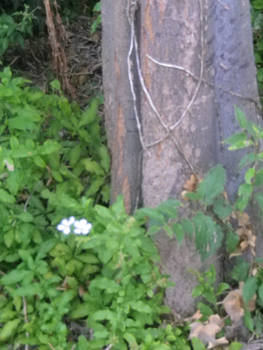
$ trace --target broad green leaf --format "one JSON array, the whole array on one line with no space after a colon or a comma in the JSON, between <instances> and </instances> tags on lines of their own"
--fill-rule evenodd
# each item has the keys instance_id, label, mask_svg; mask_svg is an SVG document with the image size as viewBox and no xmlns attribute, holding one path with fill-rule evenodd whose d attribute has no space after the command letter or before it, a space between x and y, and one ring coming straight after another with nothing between
<instances>
[{"instance_id":1,"label":"broad green leaf","mask_svg":"<svg viewBox=\"0 0 263 350\"><path fill-rule=\"evenodd\" d=\"M73 167L79 162L81 154L81 145L78 144L70 150L69 154L69 158L70 166Z\"/></svg>"},{"instance_id":2,"label":"broad green leaf","mask_svg":"<svg viewBox=\"0 0 263 350\"><path fill-rule=\"evenodd\" d=\"M238 342L232 342L230 346L229 345L229 350L241 350L243 346L244 345Z\"/></svg>"},{"instance_id":3,"label":"broad green leaf","mask_svg":"<svg viewBox=\"0 0 263 350\"><path fill-rule=\"evenodd\" d=\"M97 264L99 263L99 259L94 255L92 254L87 253L83 254L79 255L78 254L77 259L87 264Z\"/></svg>"},{"instance_id":4,"label":"broad green leaf","mask_svg":"<svg viewBox=\"0 0 263 350\"><path fill-rule=\"evenodd\" d=\"M15 202L16 201L14 196L13 196L9 193L3 189L0 189L0 202L2 202L8 204L14 204Z\"/></svg>"},{"instance_id":5,"label":"broad green leaf","mask_svg":"<svg viewBox=\"0 0 263 350\"><path fill-rule=\"evenodd\" d=\"M80 319L88 316L90 313L91 312L89 306L86 304L79 304L78 306L74 307L74 308L70 314L70 317L74 319Z\"/></svg>"},{"instance_id":6,"label":"broad green leaf","mask_svg":"<svg viewBox=\"0 0 263 350\"><path fill-rule=\"evenodd\" d=\"M106 320L111 320L115 317L116 317L115 313L107 309L103 310L100 310L95 312L92 316L93 319L96 320L101 320L99 321Z\"/></svg>"},{"instance_id":7,"label":"broad green leaf","mask_svg":"<svg viewBox=\"0 0 263 350\"><path fill-rule=\"evenodd\" d=\"M33 157L33 160L36 165L41 168L46 168L46 164L42 157L41 157L37 155Z\"/></svg>"},{"instance_id":8,"label":"broad green leaf","mask_svg":"<svg viewBox=\"0 0 263 350\"><path fill-rule=\"evenodd\" d=\"M245 281L247 279L250 267L250 264L242 259L237 259L236 265L234 267L231 274L232 278L239 282L241 281Z\"/></svg>"},{"instance_id":9,"label":"broad green leaf","mask_svg":"<svg viewBox=\"0 0 263 350\"><path fill-rule=\"evenodd\" d=\"M169 218L176 218L177 216L177 210L180 206L181 204L178 200L172 199L168 199L160 204L160 205L155 209L162 214L163 214Z\"/></svg>"},{"instance_id":10,"label":"broad green leaf","mask_svg":"<svg viewBox=\"0 0 263 350\"><path fill-rule=\"evenodd\" d=\"M97 116L97 113L99 104L99 100L97 99L93 99L90 106L83 112L81 120L79 124L79 127L86 126L94 121Z\"/></svg>"},{"instance_id":11,"label":"broad green leaf","mask_svg":"<svg viewBox=\"0 0 263 350\"><path fill-rule=\"evenodd\" d=\"M197 305L198 310L200 310L201 314L205 317L207 318L215 312L207 305L203 303L199 302Z\"/></svg>"},{"instance_id":12,"label":"broad green leaf","mask_svg":"<svg viewBox=\"0 0 263 350\"><path fill-rule=\"evenodd\" d=\"M218 287L216 292L216 296L218 296L222 294L225 290L230 289L230 288L229 284L223 282L221 283L220 283Z\"/></svg>"},{"instance_id":13,"label":"broad green leaf","mask_svg":"<svg viewBox=\"0 0 263 350\"><path fill-rule=\"evenodd\" d=\"M248 125L248 123L245 113L239 108L235 106L235 115L239 124L240 128L245 129L247 129Z\"/></svg>"},{"instance_id":14,"label":"broad green leaf","mask_svg":"<svg viewBox=\"0 0 263 350\"><path fill-rule=\"evenodd\" d=\"M33 216L28 212L22 212L21 214L17 215L17 218L22 221L25 222L33 222L34 220Z\"/></svg>"},{"instance_id":15,"label":"broad green leaf","mask_svg":"<svg viewBox=\"0 0 263 350\"><path fill-rule=\"evenodd\" d=\"M240 149L246 148L253 145L253 141L249 139L248 138L246 133L242 132L243 133L238 133L231 136L225 140L225 143L232 145L227 148L232 151Z\"/></svg>"},{"instance_id":16,"label":"broad green leaf","mask_svg":"<svg viewBox=\"0 0 263 350\"><path fill-rule=\"evenodd\" d=\"M263 194L261 194L260 192L255 194L255 198L257 202L258 203L261 210L262 212L263 210Z\"/></svg>"},{"instance_id":17,"label":"broad green leaf","mask_svg":"<svg viewBox=\"0 0 263 350\"><path fill-rule=\"evenodd\" d=\"M19 146L19 141L17 137L13 136L11 136L10 139L10 145L11 149L17 149Z\"/></svg>"},{"instance_id":18,"label":"broad green leaf","mask_svg":"<svg viewBox=\"0 0 263 350\"><path fill-rule=\"evenodd\" d=\"M263 170L260 170L256 172L254 181L254 185L257 186L261 186L263 183Z\"/></svg>"},{"instance_id":19,"label":"broad green leaf","mask_svg":"<svg viewBox=\"0 0 263 350\"><path fill-rule=\"evenodd\" d=\"M192 291L192 297L198 297L203 294L204 290L204 287L201 285L197 285Z\"/></svg>"},{"instance_id":20,"label":"broad green leaf","mask_svg":"<svg viewBox=\"0 0 263 350\"><path fill-rule=\"evenodd\" d=\"M173 225L173 230L175 234L176 240L177 240L179 244L180 243L183 241L185 233L184 234L184 230L182 224L176 223L174 224Z\"/></svg>"},{"instance_id":21,"label":"broad green leaf","mask_svg":"<svg viewBox=\"0 0 263 350\"><path fill-rule=\"evenodd\" d=\"M258 290L258 293L261 303L263 303L263 284L261 284Z\"/></svg>"},{"instance_id":22,"label":"broad green leaf","mask_svg":"<svg viewBox=\"0 0 263 350\"><path fill-rule=\"evenodd\" d=\"M4 242L7 248L10 248L12 245L15 239L14 235L14 231L12 230L8 231L8 232L4 234Z\"/></svg>"},{"instance_id":23,"label":"broad green leaf","mask_svg":"<svg viewBox=\"0 0 263 350\"><path fill-rule=\"evenodd\" d=\"M144 313L150 313L148 314L152 313L152 310L150 306L146 304L142 301L133 301L135 302L130 302L129 304L131 308L137 311Z\"/></svg>"},{"instance_id":24,"label":"broad green leaf","mask_svg":"<svg viewBox=\"0 0 263 350\"><path fill-rule=\"evenodd\" d=\"M196 247L201 256L202 260L203 260L215 253L217 249L221 246L223 236L221 228L209 217L200 212L199 211L193 219L193 222L195 226L195 239Z\"/></svg>"},{"instance_id":25,"label":"broad green leaf","mask_svg":"<svg viewBox=\"0 0 263 350\"><path fill-rule=\"evenodd\" d=\"M107 173L109 172L110 168L110 158L108 150L103 144L101 147L100 145L99 151L100 159L100 163L102 167L105 171Z\"/></svg>"},{"instance_id":26,"label":"broad green leaf","mask_svg":"<svg viewBox=\"0 0 263 350\"><path fill-rule=\"evenodd\" d=\"M18 325L20 324L20 319L14 319L16 320L9 321L3 325L2 329L0 331L0 342L2 342L6 341L13 336L18 329Z\"/></svg>"},{"instance_id":27,"label":"broad green leaf","mask_svg":"<svg viewBox=\"0 0 263 350\"><path fill-rule=\"evenodd\" d=\"M89 159L84 159L83 158L82 163L87 171L91 173L93 173L97 175L103 175L104 173L104 171L100 165L96 161Z\"/></svg>"},{"instance_id":28,"label":"broad green leaf","mask_svg":"<svg viewBox=\"0 0 263 350\"><path fill-rule=\"evenodd\" d=\"M216 215L218 215L219 218L223 220L227 218L232 212L233 209L231 205L227 204L225 200L222 198L217 198L214 203L213 205L213 209Z\"/></svg>"},{"instance_id":29,"label":"broad green leaf","mask_svg":"<svg viewBox=\"0 0 263 350\"><path fill-rule=\"evenodd\" d=\"M242 290L242 293L244 301L246 304L251 300L256 292L258 287L257 284L257 278L252 276L246 280Z\"/></svg>"},{"instance_id":30,"label":"broad green leaf","mask_svg":"<svg viewBox=\"0 0 263 350\"><path fill-rule=\"evenodd\" d=\"M245 155L241 160L239 164L239 167L242 168L256 161L258 155L255 155L255 153L249 153Z\"/></svg>"},{"instance_id":31,"label":"broad green leaf","mask_svg":"<svg viewBox=\"0 0 263 350\"><path fill-rule=\"evenodd\" d=\"M46 155L59 152L61 148L61 146L57 141L51 140L46 140L43 145L39 146L38 150L39 154L44 155Z\"/></svg>"},{"instance_id":32,"label":"broad green leaf","mask_svg":"<svg viewBox=\"0 0 263 350\"><path fill-rule=\"evenodd\" d=\"M246 327L252 332L254 331L254 322L252 318L251 313L247 310L245 310L244 321Z\"/></svg>"},{"instance_id":33,"label":"broad green leaf","mask_svg":"<svg viewBox=\"0 0 263 350\"><path fill-rule=\"evenodd\" d=\"M195 337L191 339L192 344L193 348L193 350L206 350L206 349L203 343L197 338Z\"/></svg>"},{"instance_id":34,"label":"broad green leaf","mask_svg":"<svg viewBox=\"0 0 263 350\"><path fill-rule=\"evenodd\" d=\"M226 173L222 165L217 165L210 170L198 187L197 192L201 197L205 204L210 205L212 204L214 199L221 193L224 191L224 187L226 178Z\"/></svg>"},{"instance_id":35,"label":"broad green leaf","mask_svg":"<svg viewBox=\"0 0 263 350\"><path fill-rule=\"evenodd\" d=\"M36 283L33 283L33 284L25 286L20 287L16 289L13 293L14 296L17 296L28 297L36 295L37 296L41 296L42 292L42 290L40 284Z\"/></svg>"},{"instance_id":36,"label":"broad green leaf","mask_svg":"<svg viewBox=\"0 0 263 350\"><path fill-rule=\"evenodd\" d=\"M240 239L238 235L234 232L230 231L226 233L226 245L227 251L228 253L232 253L236 249Z\"/></svg>"},{"instance_id":37,"label":"broad green leaf","mask_svg":"<svg viewBox=\"0 0 263 350\"><path fill-rule=\"evenodd\" d=\"M238 192L239 197L237 200L235 204L236 208L241 211L244 211L247 206L253 191L253 185L247 184L243 184L239 187Z\"/></svg>"},{"instance_id":38,"label":"broad green leaf","mask_svg":"<svg viewBox=\"0 0 263 350\"><path fill-rule=\"evenodd\" d=\"M250 168L246 171L245 176L245 181L247 184L251 184L256 172L254 168Z\"/></svg>"}]
</instances>

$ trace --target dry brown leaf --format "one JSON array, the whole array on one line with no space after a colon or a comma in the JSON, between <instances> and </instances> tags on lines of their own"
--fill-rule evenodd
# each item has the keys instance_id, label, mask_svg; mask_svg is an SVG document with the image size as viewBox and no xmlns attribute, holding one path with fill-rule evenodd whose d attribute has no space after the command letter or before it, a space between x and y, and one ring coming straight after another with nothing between
<instances>
[{"instance_id":1,"label":"dry brown leaf","mask_svg":"<svg viewBox=\"0 0 263 350\"><path fill-rule=\"evenodd\" d=\"M193 315L189 317L184 319L185 322L197 321L198 320L203 316L201 312L199 311L201 310L197 310Z\"/></svg>"},{"instance_id":2,"label":"dry brown leaf","mask_svg":"<svg viewBox=\"0 0 263 350\"><path fill-rule=\"evenodd\" d=\"M238 225L241 227L245 227L249 225L250 225L250 219L248 214L244 212L236 212L236 218L238 222Z\"/></svg>"},{"instance_id":3,"label":"dry brown leaf","mask_svg":"<svg viewBox=\"0 0 263 350\"><path fill-rule=\"evenodd\" d=\"M224 323L222 319L221 319L219 315L215 314L216 315L211 315L207 321L203 323L197 322L196 321L191 324L190 325L190 339L194 337L196 337L200 339L205 345L208 345L208 349L211 349L216 347L219 345L223 345L228 344L228 343L227 339L223 337L223 338L216 339L216 334L221 331L222 327L223 329Z\"/></svg>"},{"instance_id":4,"label":"dry brown leaf","mask_svg":"<svg viewBox=\"0 0 263 350\"><path fill-rule=\"evenodd\" d=\"M226 312L229 316L232 321L233 322L237 322L243 317L244 313L243 301L242 294L242 289L240 288L229 292L223 301L223 305Z\"/></svg>"},{"instance_id":5,"label":"dry brown leaf","mask_svg":"<svg viewBox=\"0 0 263 350\"><path fill-rule=\"evenodd\" d=\"M242 253L248 249L250 249L251 253L255 256L256 235L253 232L250 224L249 217L246 213L236 213L236 218L238 219L239 227L236 231L239 237L239 244L235 251L231 253L230 258L232 257L241 255Z\"/></svg>"},{"instance_id":6,"label":"dry brown leaf","mask_svg":"<svg viewBox=\"0 0 263 350\"><path fill-rule=\"evenodd\" d=\"M194 192L196 189L199 182L199 181L196 175L195 174L191 174L190 179L188 179L185 183L183 187L187 192Z\"/></svg>"}]
</instances>

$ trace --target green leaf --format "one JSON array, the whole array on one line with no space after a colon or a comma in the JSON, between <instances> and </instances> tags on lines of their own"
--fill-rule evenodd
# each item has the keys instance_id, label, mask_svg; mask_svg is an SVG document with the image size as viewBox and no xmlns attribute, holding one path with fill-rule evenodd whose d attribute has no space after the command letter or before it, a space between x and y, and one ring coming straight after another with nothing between
<instances>
[{"instance_id":1,"label":"green leaf","mask_svg":"<svg viewBox=\"0 0 263 350\"><path fill-rule=\"evenodd\" d=\"M229 350L241 350L243 346L244 345L238 342L232 342L230 346L229 345Z\"/></svg>"},{"instance_id":2,"label":"green leaf","mask_svg":"<svg viewBox=\"0 0 263 350\"><path fill-rule=\"evenodd\" d=\"M38 151L41 155L46 155L59 152L61 146L57 141L51 140L46 140L42 146L39 146Z\"/></svg>"},{"instance_id":3,"label":"green leaf","mask_svg":"<svg viewBox=\"0 0 263 350\"><path fill-rule=\"evenodd\" d=\"M203 260L215 253L217 249L221 246L223 236L221 228L209 217L200 212L199 211L193 219L193 223L195 224L195 241L196 247L201 256L202 260Z\"/></svg>"},{"instance_id":4,"label":"green leaf","mask_svg":"<svg viewBox=\"0 0 263 350\"><path fill-rule=\"evenodd\" d=\"M261 303L263 303L263 284L261 284L258 290L259 300L260 298Z\"/></svg>"},{"instance_id":5,"label":"green leaf","mask_svg":"<svg viewBox=\"0 0 263 350\"><path fill-rule=\"evenodd\" d=\"M15 284L19 282L32 275L32 273L31 271L23 270L19 270L15 269L10 272L2 277L0 281L2 285L10 285Z\"/></svg>"},{"instance_id":6,"label":"green leaf","mask_svg":"<svg viewBox=\"0 0 263 350\"><path fill-rule=\"evenodd\" d=\"M258 203L261 210L262 212L263 210L263 194L259 193L256 193L255 196L255 198Z\"/></svg>"},{"instance_id":7,"label":"green leaf","mask_svg":"<svg viewBox=\"0 0 263 350\"><path fill-rule=\"evenodd\" d=\"M82 335L78 337L78 341L76 350L87 350L89 347L89 341ZM234 348L233 350L235 350Z\"/></svg>"},{"instance_id":8,"label":"green leaf","mask_svg":"<svg viewBox=\"0 0 263 350\"><path fill-rule=\"evenodd\" d=\"M193 350L206 350L206 349L203 343L197 338L195 337L191 339L192 344L193 348Z\"/></svg>"},{"instance_id":9,"label":"green leaf","mask_svg":"<svg viewBox=\"0 0 263 350\"><path fill-rule=\"evenodd\" d=\"M263 170L260 170L256 172L254 181L254 185L257 186L261 186L263 183Z\"/></svg>"},{"instance_id":10,"label":"green leaf","mask_svg":"<svg viewBox=\"0 0 263 350\"><path fill-rule=\"evenodd\" d=\"M227 251L228 253L232 253L236 249L240 239L238 235L234 232L230 231L226 233L226 245Z\"/></svg>"},{"instance_id":11,"label":"green leaf","mask_svg":"<svg viewBox=\"0 0 263 350\"><path fill-rule=\"evenodd\" d=\"M256 172L254 168L250 168L246 171L245 176L245 181L247 184L251 184Z\"/></svg>"},{"instance_id":12,"label":"green leaf","mask_svg":"<svg viewBox=\"0 0 263 350\"><path fill-rule=\"evenodd\" d=\"M99 104L99 100L97 99L93 99L90 106L83 112L81 120L79 124L79 127L86 126L94 121L97 116L97 113Z\"/></svg>"},{"instance_id":13,"label":"green leaf","mask_svg":"<svg viewBox=\"0 0 263 350\"><path fill-rule=\"evenodd\" d=\"M213 209L216 215L218 215L219 218L223 220L227 218L232 212L233 209L231 205L227 204L225 200L222 198L218 198L214 201L213 208Z\"/></svg>"},{"instance_id":14,"label":"green leaf","mask_svg":"<svg viewBox=\"0 0 263 350\"><path fill-rule=\"evenodd\" d=\"M176 241L177 239L178 243L181 243L183 241L184 237L184 230L182 224L177 223L173 224L173 230L175 234L176 237Z\"/></svg>"},{"instance_id":15,"label":"green leaf","mask_svg":"<svg viewBox=\"0 0 263 350\"><path fill-rule=\"evenodd\" d=\"M81 154L81 146L79 144L74 147L73 147L69 153L69 160L71 167L74 167L79 161Z\"/></svg>"},{"instance_id":16,"label":"green leaf","mask_svg":"<svg viewBox=\"0 0 263 350\"><path fill-rule=\"evenodd\" d=\"M109 172L110 168L110 158L108 150L103 144L101 147L100 145L99 151L100 159L100 163L102 167L105 171L107 173Z\"/></svg>"},{"instance_id":17,"label":"green leaf","mask_svg":"<svg viewBox=\"0 0 263 350\"><path fill-rule=\"evenodd\" d=\"M212 309L207 305L203 303L199 302L197 305L198 310L200 310L201 314L205 317L207 318L214 313Z\"/></svg>"},{"instance_id":18,"label":"green leaf","mask_svg":"<svg viewBox=\"0 0 263 350\"><path fill-rule=\"evenodd\" d=\"M25 286L20 287L16 289L13 293L14 296L18 296L29 297L37 295L37 296L41 296L42 292L42 290L40 284L36 283L33 283L33 284Z\"/></svg>"},{"instance_id":19,"label":"green leaf","mask_svg":"<svg viewBox=\"0 0 263 350\"><path fill-rule=\"evenodd\" d=\"M131 308L139 312L146 313L150 313L148 314L152 313L152 308L150 306L146 304L142 301L133 301L135 302L130 302L129 304Z\"/></svg>"},{"instance_id":20,"label":"green leaf","mask_svg":"<svg viewBox=\"0 0 263 350\"><path fill-rule=\"evenodd\" d=\"M221 193L224 191L224 187L226 178L226 173L222 165L217 165L210 170L198 187L197 192L201 197L205 204L210 205L212 204L214 199Z\"/></svg>"},{"instance_id":21,"label":"green leaf","mask_svg":"<svg viewBox=\"0 0 263 350\"><path fill-rule=\"evenodd\" d=\"M5 323L0 331L0 342L3 342L9 339L14 335L17 330L18 326L20 323L20 319L14 319L16 320L7 321L9 322Z\"/></svg>"},{"instance_id":22,"label":"green leaf","mask_svg":"<svg viewBox=\"0 0 263 350\"><path fill-rule=\"evenodd\" d=\"M246 327L252 332L254 331L254 322L252 318L251 313L247 310L245 310L244 321Z\"/></svg>"},{"instance_id":23,"label":"green leaf","mask_svg":"<svg viewBox=\"0 0 263 350\"><path fill-rule=\"evenodd\" d=\"M99 259L94 255L92 254L87 253L83 254L79 255L78 254L77 259L87 264L97 264L99 263Z\"/></svg>"},{"instance_id":24,"label":"green leaf","mask_svg":"<svg viewBox=\"0 0 263 350\"><path fill-rule=\"evenodd\" d=\"M201 285L197 285L192 291L192 296L193 298L198 297L202 295L204 291L204 287Z\"/></svg>"},{"instance_id":25,"label":"green leaf","mask_svg":"<svg viewBox=\"0 0 263 350\"><path fill-rule=\"evenodd\" d=\"M253 191L253 186L249 184L243 184L239 187L238 192L239 197L237 200L235 204L236 208L241 211L244 211L247 206L250 199L251 195Z\"/></svg>"},{"instance_id":26,"label":"green leaf","mask_svg":"<svg viewBox=\"0 0 263 350\"><path fill-rule=\"evenodd\" d=\"M239 124L240 128L245 129L249 128L248 127L248 123L245 113L239 108L235 106L235 115Z\"/></svg>"},{"instance_id":27,"label":"green leaf","mask_svg":"<svg viewBox=\"0 0 263 350\"><path fill-rule=\"evenodd\" d=\"M256 161L257 157L258 156L254 154L256 153L249 153L245 155L241 160L239 164L239 167L242 168Z\"/></svg>"},{"instance_id":28,"label":"green leaf","mask_svg":"<svg viewBox=\"0 0 263 350\"><path fill-rule=\"evenodd\" d=\"M24 212L18 215L17 216L18 219L24 222L33 222L34 220L33 216L28 212Z\"/></svg>"},{"instance_id":29,"label":"green leaf","mask_svg":"<svg viewBox=\"0 0 263 350\"><path fill-rule=\"evenodd\" d=\"M100 165L96 161L89 159L84 159L83 158L82 163L84 166L86 171L93 173L97 175L103 175L104 173L104 171Z\"/></svg>"},{"instance_id":30,"label":"green leaf","mask_svg":"<svg viewBox=\"0 0 263 350\"><path fill-rule=\"evenodd\" d=\"M0 202L2 202L8 204L14 204L15 202L16 201L14 196L13 196L9 193L3 189L0 189Z\"/></svg>"},{"instance_id":31,"label":"green leaf","mask_svg":"<svg viewBox=\"0 0 263 350\"><path fill-rule=\"evenodd\" d=\"M237 259L236 265L234 267L231 274L232 278L239 282L241 281L245 281L247 279L250 267L250 264L242 259Z\"/></svg>"},{"instance_id":32,"label":"green leaf","mask_svg":"<svg viewBox=\"0 0 263 350\"><path fill-rule=\"evenodd\" d=\"M257 290L257 278L252 276L246 280L242 290L243 298L245 303L247 304L253 297Z\"/></svg>"},{"instance_id":33,"label":"green leaf","mask_svg":"<svg viewBox=\"0 0 263 350\"><path fill-rule=\"evenodd\" d=\"M242 133L238 133L231 136L225 140L225 143L232 145L231 146L227 148L232 151L249 147L249 146L253 145L253 141L248 139L247 134L243 132Z\"/></svg>"},{"instance_id":34,"label":"green leaf","mask_svg":"<svg viewBox=\"0 0 263 350\"><path fill-rule=\"evenodd\" d=\"M220 283L218 287L216 292L216 296L218 296L222 294L225 290L230 289L230 288L229 284L223 282L221 283Z\"/></svg>"},{"instance_id":35,"label":"green leaf","mask_svg":"<svg viewBox=\"0 0 263 350\"><path fill-rule=\"evenodd\" d=\"M89 315L91 311L87 304L79 304L78 306L74 307L74 308L70 314L70 317L73 319L78 319L83 318Z\"/></svg>"}]
</instances>

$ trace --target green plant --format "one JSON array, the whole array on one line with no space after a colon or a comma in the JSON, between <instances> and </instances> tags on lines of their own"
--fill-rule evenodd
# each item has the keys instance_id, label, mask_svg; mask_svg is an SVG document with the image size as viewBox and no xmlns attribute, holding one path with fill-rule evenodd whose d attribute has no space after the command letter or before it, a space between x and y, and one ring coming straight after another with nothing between
<instances>
[{"instance_id":1,"label":"green plant","mask_svg":"<svg viewBox=\"0 0 263 350\"><path fill-rule=\"evenodd\" d=\"M98 28L101 24L101 3L100 1L96 3L93 9L93 13L96 14L96 17L91 26L91 33L94 33Z\"/></svg>"},{"instance_id":2,"label":"green plant","mask_svg":"<svg viewBox=\"0 0 263 350\"><path fill-rule=\"evenodd\" d=\"M34 11L29 12L29 6L24 5L24 11L19 11L12 13L12 15L5 14L1 14L0 19L0 59L6 51L10 46L19 44L22 48L24 45L24 38L28 35L32 35L33 20L35 20Z\"/></svg>"},{"instance_id":3,"label":"green plant","mask_svg":"<svg viewBox=\"0 0 263 350\"><path fill-rule=\"evenodd\" d=\"M251 6L252 4L251 12L252 22L254 37L254 44L255 60L257 67L257 75L259 88L259 92L262 100L263 92L263 46L262 42L263 38L263 5L261 0L251 0Z\"/></svg>"}]
</instances>

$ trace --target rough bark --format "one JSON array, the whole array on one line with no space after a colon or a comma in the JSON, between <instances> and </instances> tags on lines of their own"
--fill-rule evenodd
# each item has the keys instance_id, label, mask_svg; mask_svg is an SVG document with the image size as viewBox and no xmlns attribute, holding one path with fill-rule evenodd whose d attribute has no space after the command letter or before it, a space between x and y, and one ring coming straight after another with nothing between
<instances>
[{"instance_id":1,"label":"rough bark","mask_svg":"<svg viewBox=\"0 0 263 350\"><path fill-rule=\"evenodd\" d=\"M139 200L141 177L140 163L141 161L141 147L138 135L134 114L132 98L128 79L127 58L130 42L130 38L129 27L126 15L126 2L122 0L102 0L102 13L103 33L102 40L103 78L105 102L105 117L108 140L109 147L112 155L111 188L111 200L114 201L119 194L123 195L126 207L129 212L136 206Z\"/></svg>"},{"instance_id":2,"label":"rough bark","mask_svg":"<svg viewBox=\"0 0 263 350\"><path fill-rule=\"evenodd\" d=\"M135 207L141 187L143 204L152 207L171 197L179 197L185 181L193 171L201 177L213 165L219 162L225 166L229 178L227 189L231 197L235 194L242 177L237 168L241 153L229 152L221 141L238 129L234 114L234 105L240 106L252 121L257 119L255 104L252 100L257 100L256 72L253 57L252 37L249 12L249 0L182 0L174 2L167 0L141 0L139 9L136 13L136 36L139 42L140 66L145 85L159 114L156 114L139 81L134 57L133 80L136 88L137 104L139 108L143 127L144 150L141 179L140 160L141 149L134 114L134 106L130 90L127 65L127 58L130 42L130 27L126 15L126 2L122 0L102 0L103 46L103 66L107 132L112 156L112 200L121 192L124 196L126 206L129 211ZM176 287L168 290L167 301L174 313L184 316L192 312L194 308L191 291L195 283L189 269L203 267L192 243L186 240L183 246L178 247L177 243L160 234L156 241L159 248L164 269L176 283ZM181 69L165 67L153 62L147 54L160 61L183 67L192 73L190 75ZM152 147L148 145L163 138ZM171 126L173 130L165 137ZM220 260L217 261L220 273Z\"/></svg>"},{"instance_id":3,"label":"rough bark","mask_svg":"<svg viewBox=\"0 0 263 350\"><path fill-rule=\"evenodd\" d=\"M256 120L255 103L248 98L257 99L256 73L253 56L252 38L248 0L209 1L183 0L175 4L169 0L155 1L142 1L141 14L141 58L142 70L146 85L151 95L165 125L170 126L181 120L170 137L144 152L143 161L143 170L142 195L145 206L154 206L170 197L180 197L183 185L192 171L187 164L186 159L191 163L195 172L201 177L207 172L210 166L220 162L226 168L228 176L227 191L233 197L242 178L238 168L241 153L228 151L221 142L237 130L237 124L234 113L234 105L238 106L245 111L251 120ZM189 270L204 268L191 242L186 240L183 247L178 247L176 243L162 234L156 239L160 251L164 270L171 275L176 286L167 290L167 302L175 314L183 316L194 312L194 303L190 294L196 282ZM150 106L144 94L142 93L141 113L146 144L163 138L166 132ZM181 66L190 71L199 79L194 79L181 70L162 66L151 61L146 55L153 57L159 61ZM188 112L182 117L198 87L199 81L203 80L194 101ZM219 259L216 260L218 273L222 272L222 266ZM178 144L184 155L178 150ZM202 45L202 34L204 41Z\"/></svg>"}]
</instances>

